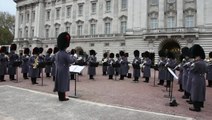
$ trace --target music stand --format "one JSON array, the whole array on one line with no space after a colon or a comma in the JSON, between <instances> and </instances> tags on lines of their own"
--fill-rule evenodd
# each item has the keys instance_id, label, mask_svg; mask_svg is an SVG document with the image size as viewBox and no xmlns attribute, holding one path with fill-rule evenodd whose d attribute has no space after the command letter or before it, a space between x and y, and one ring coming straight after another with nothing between
<instances>
[{"instance_id":1,"label":"music stand","mask_svg":"<svg viewBox=\"0 0 212 120\"><path fill-rule=\"evenodd\" d=\"M76 90L76 85L77 79L78 78L78 82L79 80L79 74L78 77L77 77L77 73L78 74L82 72L82 71L85 67L86 66L72 65L69 67L69 72L74 74L75 86L74 93L75 94L68 97L75 98L79 98L80 96L81 95L77 95Z\"/></svg>"},{"instance_id":2,"label":"music stand","mask_svg":"<svg viewBox=\"0 0 212 120\"><path fill-rule=\"evenodd\" d=\"M46 64L45 62L40 62L37 67L40 69L41 69L41 86L44 86L43 81L43 68L45 68ZM45 86L46 86L46 85L45 84Z\"/></svg>"},{"instance_id":3,"label":"music stand","mask_svg":"<svg viewBox=\"0 0 212 120\"><path fill-rule=\"evenodd\" d=\"M168 105L174 107L172 106L177 106L178 104L173 96L173 80L170 80L171 84L170 82L170 86L169 91L170 101ZM174 78L178 80L178 78L174 72L168 67L169 68L167 68L170 73L171 73Z\"/></svg>"},{"instance_id":4,"label":"music stand","mask_svg":"<svg viewBox=\"0 0 212 120\"><path fill-rule=\"evenodd\" d=\"M22 63L22 61L14 61L13 66L14 67L16 67L16 79L15 83L19 83L20 82L18 78L18 68Z\"/></svg>"}]
</instances>

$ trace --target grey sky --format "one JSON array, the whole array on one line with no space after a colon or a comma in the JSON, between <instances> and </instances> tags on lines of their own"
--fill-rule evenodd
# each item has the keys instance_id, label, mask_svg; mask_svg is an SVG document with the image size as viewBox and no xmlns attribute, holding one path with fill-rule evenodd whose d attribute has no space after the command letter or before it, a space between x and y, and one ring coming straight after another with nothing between
<instances>
[{"instance_id":1,"label":"grey sky","mask_svg":"<svg viewBox=\"0 0 212 120\"><path fill-rule=\"evenodd\" d=\"M13 15L17 14L16 13L16 3L12 0L0 0L0 11L3 12L8 12Z\"/></svg>"}]
</instances>

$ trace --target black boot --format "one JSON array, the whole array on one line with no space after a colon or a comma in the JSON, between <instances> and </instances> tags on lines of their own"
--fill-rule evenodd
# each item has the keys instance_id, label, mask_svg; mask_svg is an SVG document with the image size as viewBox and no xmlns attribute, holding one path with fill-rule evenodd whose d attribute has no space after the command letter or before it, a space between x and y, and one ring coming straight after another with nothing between
<instances>
[{"instance_id":1,"label":"black boot","mask_svg":"<svg viewBox=\"0 0 212 120\"><path fill-rule=\"evenodd\" d=\"M10 75L10 79L11 81L14 80L15 80L15 79L14 75Z\"/></svg>"},{"instance_id":2,"label":"black boot","mask_svg":"<svg viewBox=\"0 0 212 120\"><path fill-rule=\"evenodd\" d=\"M109 74L109 79L113 79L111 74L110 76Z\"/></svg>"},{"instance_id":3,"label":"black boot","mask_svg":"<svg viewBox=\"0 0 212 120\"><path fill-rule=\"evenodd\" d=\"M200 104L202 103L198 102L193 102L193 108L189 108L189 110L197 112L200 112L201 110L201 105Z\"/></svg>"},{"instance_id":4,"label":"black boot","mask_svg":"<svg viewBox=\"0 0 212 120\"><path fill-rule=\"evenodd\" d=\"M70 99L66 98L65 93L66 92L58 92L59 101L66 101Z\"/></svg>"},{"instance_id":5,"label":"black boot","mask_svg":"<svg viewBox=\"0 0 212 120\"><path fill-rule=\"evenodd\" d=\"M149 77L145 77L145 81L143 82L149 83Z\"/></svg>"},{"instance_id":6,"label":"black boot","mask_svg":"<svg viewBox=\"0 0 212 120\"><path fill-rule=\"evenodd\" d=\"M208 80L208 86L206 87L212 87L212 81L210 80Z\"/></svg>"},{"instance_id":7,"label":"black boot","mask_svg":"<svg viewBox=\"0 0 212 120\"><path fill-rule=\"evenodd\" d=\"M50 73L46 73L46 77L50 77Z\"/></svg>"},{"instance_id":8,"label":"black boot","mask_svg":"<svg viewBox=\"0 0 212 120\"><path fill-rule=\"evenodd\" d=\"M4 75L1 75L0 78L0 82L5 82L7 80L4 80Z\"/></svg>"},{"instance_id":9,"label":"black boot","mask_svg":"<svg viewBox=\"0 0 212 120\"><path fill-rule=\"evenodd\" d=\"M24 79L28 79L27 74L28 73L23 73L23 77Z\"/></svg>"},{"instance_id":10,"label":"black boot","mask_svg":"<svg viewBox=\"0 0 212 120\"><path fill-rule=\"evenodd\" d=\"M171 82L172 81L168 80L167 79L165 87L170 87Z\"/></svg>"},{"instance_id":11,"label":"black boot","mask_svg":"<svg viewBox=\"0 0 212 120\"><path fill-rule=\"evenodd\" d=\"M53 81L55 81L55 76L53 76Z\"/></svg>"},{"instance_id":12,"label":"black boot","mask_svg":"<svg viewBox=\"0 0 212 120\"><path fill-rule=\"evenodd\" d=\"M183 92L184 90L182 88L182 84L179 85L179 90L177 91Z\"/></svg>"},{"instance_id":13,"label":"black boot","mask_svg":"<svg viewBox=\"0 0 212 120\"><path fill-rule=\"evenodd\" d=\"M93 76L94 75L90 75L89 79L94 79Z\"/></svg>"},{"instance_id":14,"label":"black boot","mask_svg":"<svg viewBox=\"0 0 212 120\"><path fill-rule=\"evenodd\" d=\"M120 79L118 80L124 80L124 75L120 75Z\"/></svg>"},{"instance_id":15,"label":"black boot","mask_svg":"<svg viewBox=\"0 0 212 120\"><path fill-rule=\"evenodd\" d=\"M163 87L164 81L165 80L159 80L159 81L158 85L162 85Z\"/></svg>"}]
</instances>

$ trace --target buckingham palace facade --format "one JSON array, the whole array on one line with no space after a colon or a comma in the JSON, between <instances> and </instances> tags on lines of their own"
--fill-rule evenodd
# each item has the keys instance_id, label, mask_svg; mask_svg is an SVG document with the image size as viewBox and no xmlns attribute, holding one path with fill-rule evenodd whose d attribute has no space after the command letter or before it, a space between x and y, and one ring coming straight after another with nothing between
<instances>
[{"instance_id":1,"label":"buckingham palace facade","mask_svg":"<svg viewBox=\"0 0 212 120\"><path fill-rule=\"evenodd\" d=\"M76 49L83 49L87 54L90 49L96 50L98 60L100 60L104 52L109 52L118 53L121 49L129 53L129 60L133 60L133 51L137 48L140 52L149 51L156 54L155 55L156 60L158 56L158 51L162 49L169 50L179 53L181 48L186 46L190 47L194 44L200 44L205 50L206 54L210 53L212 46L212 0L14 0L17 4L17 8L15 26L15 34L14 43L18 44L18 49L21 50L28 46L31 50L36 46L46 49L55 47L56 43L56 39L59 33L66 31L70 33L72 37L69 49L75 48Z\"/></svg>"}]
</instances>

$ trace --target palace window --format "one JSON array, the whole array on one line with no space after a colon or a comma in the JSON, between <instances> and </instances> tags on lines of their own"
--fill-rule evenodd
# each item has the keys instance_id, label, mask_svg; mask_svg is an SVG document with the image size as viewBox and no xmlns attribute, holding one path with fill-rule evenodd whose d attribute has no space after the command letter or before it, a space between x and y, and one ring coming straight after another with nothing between
<instances>
[{"instance_id":1,"label":"palace window","mask_svg":"<svg viewBox=\"0 0 212 120\"><path fill-rule=\"evenodd\" d=\"M91 24L90 29L90 33L91 35L95 35L96 33L96 24Z\"/></svg>"},{"instance_id":2,"label":"palace window","mask_svg":"<svg viewBox=\"0 0 212 120\"><path fill-rule=\"evenodd\" d=\"M56 27L55 30L55 37L57 38L59 34L59 27Z\"/></svg>"},{"instance_id":3,"label":"palace window","mask_svg":"<svg viewBox=\"0 0 212 120\"><path fill-rule=\"evenodd\" d=\"M46 13L46 20L49 21L50 19L50 10L47 10Z\"/></svg>"},{"instance_id":4,"label":"palace window","mask_svg":"<svg viewBox=\"0 0 212 120\"><path fill-rule=\"evenodd\" d=\"M111 30L111 24L112 23L108 22L106 23L105 24L105 34L110 34Z\"/></svg>"},{"instance_id":5,"label":"palace window","mask_svg":"<svg viewBox=\"0 0 212 120\"><path fill-rule=\"evenodd\" d=\"M29 12L27 12L26 15L26 23L29 23L29 19L30 15L29 17Z\"/></svg>"},{"instance_id":6,"label":"palace window","mask_svg":"<svg viewBox=\"0 0 212 120\"><path fill-rule=\"evenodd\" d=\"M121 3L122 1L121 6L122 11L123 9L127 9L127 0L122 0Z\"/></svg>"},{"instance_id":7,"label":"palace window","mask_svg":"<svg viewBox=\"0 0 212 120\"><path fill-rule=\"evenodd\" d=\"M25 30L25 38L28 38L28 27L26 27Z\"/></svg>"},{"instance_id":8,"label":"palace window","mask_svg":"<svg viewBox=\"0 0 212 120\"><path fill-rule=\"evenodd\" d=\"M66 16L67 18L71 17L71 6L67 6L66 9Z\"/></svg>"},{"instance_id":9,"label":"palace window","mask_svg":"<svg viewBox=\"0 0 212 120\"><path fill-rule=\"evenodd\" d=\"M60 8L56 8L56 19L60 19Z\"/></svg>"},{"instance_id":10,"label":"palace window","mask_svg":"<svg viewBox=\"0 0 212 120\"><path fill-rule=\"evenodd\" d=\"M150 21L150 29L154 29L158 28L158 19L156 18L151 18Z\"/></svg>"},{"instance_id":11,"label":"palace window","mask_svg":"<svg viewBox=\"0 0 212 120\"><path fill-rule=\"evenodd\" d=\"M96 12L96 2L92 2L91 5L92 3L91 10L92 14L95 14Z\"/></svg>"},{"instance_id":12,"label":"palace window","mask_svg":"<svg viewBox=\"0 0 212 120\"><path fill-rule=\"evenodd\" d=\"M106 12L111 12L111 2L112 1L108 0L106 2Z\"/></svg>"},{"instance_id":13,"label":"palace window","mask_svg":"<svg viewBox=\"0 0 212 120\"><path fill-rule=\"evenodd\" d=\"M151 0L150 3L150 5L158 5L159 1L160 0Z\"/></svg>"},{"instance_id":14,"label":"palace window","mask_svg":"<svg viewBox=\"0 0 212 120\"><path fill-rule=\"evenodd\" d=\"M30 36L31 38L34 37L34 27L31 27L31 35Z\"/></svg>"},{"instance_id":15,"label":"palace window","mask_svg":"<svg viewBox=\"0 0 212 120\"><path fill-rule=\"evenodd\" d=\"M82 35L82 25L78 25L77 28L77 34L78 36Z\"/></svg>"},{"instance_id":16,"label":"palace window","mask_svg":"<svg viewBox=\"0 0 212 120\"><path fill-rule=\"evenodd\" d=\"M171 16L172 17L168 17L167 20L167 28L174 28L176 25L175 17Z\"/></svg>"},{"instance_id":17,"label":"palace window","mask_svg":"<svg viewBox=\"0 0 212 120\"><path fill-rule=\"evenodd\" d=\"M90 43L90 47L92 47L96 45L94 43Z\"/></svg>"},{"instance_id":18,"label":"palace window","mask_svg":"<svg viewBox=\"0 0 212 120\"><path fill-rule=\"evenodd\" d=\"M127 26L127 22L125 21L121 21L121 31L120 29L121 33L125 33L126 31Z\"/></svg>"},{"instance_id":19,"label":"palace window","mask_svg":"<svg viewBox=\"0 0 212 120\"><path fill-rule=\"evenodd\" d=\"M194 16L186 16L185 19L185 27L194 27Z\"/></svg>"},{"instance_id":20,"label":"palace window","mask_svg":"<svg viewBox=\"0 0 212 120\"><path fill-rule=\"evenodd\" d=\"M35 11L32 11L32 22L36 21L35 20Z\"/></svg>"},{"instance_id":21,"label":"palace window","mask_svg":"<svg viewBox=\"0 0 212 120\"><path fill-rule=\"evenodd\" d=\"M23 14L20 14L20 24L23 24Z\"/></svg>"},{"instance_id":22,"label":"palace window","mask_svg":"<svg viewBox=\"0 0 212 120\"><path fill-rule=\"evenodd\" d=\"M45 33L45 37L48 38L49 38L49 28L46 28Z\"/></svg>"},{"instance_id":23,"label":"palace window","mask_svg":"<svg viewBox=\"0 0 212 120\"><path fill-rule=\"evenodd\" d=\"M81 16L83 15L83 4L79 4L78 7L78 15Z\"/></svg>"},{"instance_id":24,"label":"palace window","mask_svg":"<svg viewBox=\"0 0 212 120\"><path fill-rule=\"evenodd\" d=\"M22 38L22 29L20 27L19 32L19 38Z\"/></svg>"}]
</instances>

